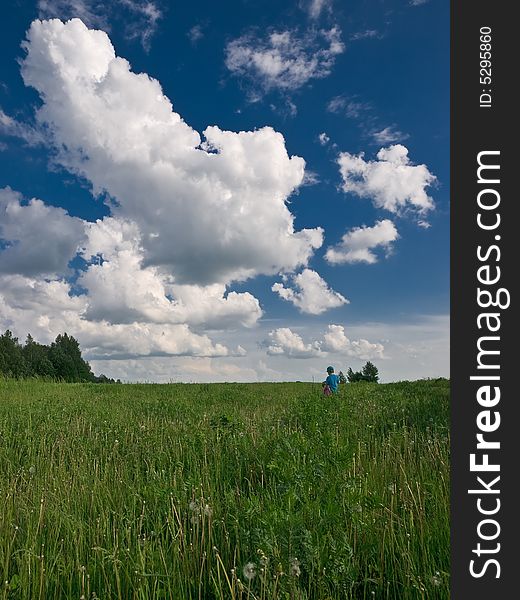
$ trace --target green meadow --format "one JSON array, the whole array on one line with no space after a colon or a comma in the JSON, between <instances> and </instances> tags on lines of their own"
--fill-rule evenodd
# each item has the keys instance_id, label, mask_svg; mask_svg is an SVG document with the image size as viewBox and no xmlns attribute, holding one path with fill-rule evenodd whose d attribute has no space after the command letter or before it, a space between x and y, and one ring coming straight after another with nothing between
<instances>
[{"instance_id":1,"label":"green meadow","mask_svg":"<svg viewBox=\"0 0 520 600\"><path fill-rule=\"evenodd\" d=\"M336 397L322 397L321 386L309 383L124 385L50 383L30 380L0 382L0 599L49 600L238 599L242 600L449 599L449 381L439 380L378 384L359 383L342 386Z\"/></svg>"}]
</instances>

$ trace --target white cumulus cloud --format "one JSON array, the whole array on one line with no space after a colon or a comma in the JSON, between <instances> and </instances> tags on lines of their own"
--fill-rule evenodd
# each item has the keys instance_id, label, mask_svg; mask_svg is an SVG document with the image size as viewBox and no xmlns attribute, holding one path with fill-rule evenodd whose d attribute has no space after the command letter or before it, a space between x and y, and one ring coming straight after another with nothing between
<instances>
[{"instance_id":1,"label":"white cumulus cloud","mask_svg":"<svg viewBox=\"0 0 520 600\"><path fill-rule=\"evenodd\" d=\"M284 356L292 358L310 358L331 356L335 355L352 357L367 360L378 358L384 358L384 345L380 343L372 343L365 339L351 340L345 335L345 328L341 325L329 324L321 339L306 343L300 335L294 332L289 328L279 328L269 332L269 338L265 343L268 355L275 356Z\"/></svg>"},{"instance_id":2,"label":"white cumulus cloud","mask_svg":"<svg viewBox=\"0 0 520 600\"><path fill-rule=\"evenodd\" d=\"M28 331L41 343L50 343L60 333L67 332L75 336L79 341L87 357L108 358L118 359L141 356L191 355L196 356L226 356L230 354L229 350L221 344L214 344L208 336L195 333L185 324L151 323L147 322L113 323L106 320L94 321L86 318L89 302L86 295L72 296L70 284L62 280L50 281L17 275L0 275L0 330L10 329L23 338Z\"/></svg>"},{"instance_id":3,"label":"white cumulus cloud","mask_svg":"<svg viewBox=\"0 0 520 600\"><path fill-rule=\"evenodd\" d=\"M393 222L387 219L375 222L377 223L371 227L365 226L352 228L343 235L340 243L335 246L328 248L325 255L326 260L332 264L355 263L364 262L370 264L377 262L378 258L377 254L372 251L376 248L381 247L387 254L391 251L392 245L399 237L397 230Z\"/></svg>"},{"instance_id":4,"label":"white cumulus cloud","mask_svg":"<svg viewBox=\"0 0 520 600\"><path fill-rule=\"evenodd\" d=\"M272 286L272 290L277 293L285 300L292 302L302 313L315 314L321 314L327 310L341 306L350 302L344 296L332 290L316 271L309 269L305 269L300 273L290 277L293 287L287 287L282 284L277 282Z\"/></svg>"},{"instance_id":5,"label":"white cumulus cloud","mask_svg":"<svg viewBox=\"0 0 520 600\"><path fill-rule=\"evenodd\" d=\"M17 273L30 276L41 275L52 276L66 271L69 261L75 257L80 246L85 241L85 229L83 220L69 216L62 208L45 205L41 200L34 198L26 203L22 202L22 195L8 188L2 188L0 192L0 243L0 273Z\"/></svg>"},{"instance_id":6,"label":"white cumulus cloud","mask_svg":"<svg viewBox=\"0 0 520 600\"><path fill-rule=\"evenodd\" d=\"M263 314L259 302L251 293L231 291L231 284L261 274L289 273L306 266L314 251L322 245L323 231L320 227L296 231L288 203L289 196L306 181L305 163L299 156L288 157L283 136L268 127L253 131L229 132L212 125L201 135L184 122L164 95L159 83L145 74L133 73L127 61L118 57L106 33L89 29L77 18L66 23L56 20L33 22L27 34L22 72L25 83L37 89L43 103L36 113L36 124L46 135L55 163L90 182L93 194L104 197L111 214L93 223L69 215L65 210L36 199L26 200L8 188L0 192L0 286L0 327L10 328L23 338L28 331L46 344L64 330L77 337L88 356L99 360L146 356L244 356L244 347L233 352L200 331L233 329L254 326ZM14 122L2 113L4 126L13 130Z\"/></svg>"},{"instance_id":7,"label":"white cumulus cloud","mask_svg":"<svg viewBox=\"0 0 520 600\"><path fill-rule=\"evenodd\" d=\"M380 343L372 343L365 339L351 340L346 336L344 326L331 324L324 335L321 347L322 350L331 354L344 354L348 356L366 360L377 358L384 358L384 346Z\"/></svg>"},{"instance_id":8,"label":"white cumulus cloud","mask_svg":"<svg viewBox=\"0 0 520 600\"><path fill-rule=\"evenodd\" d=\"M136 226L130 222L123 222L111 217L87 225L88 241L83 251L84 258L91 261L89 268L79 277L78 283L88 291L89 302L86 314L88 318L95 320L105 319L113 323L140 321L162 323L184 323L211 328L224 328L241 325L253 326L262 314L258 300L249 293L226 292L226 285L217 283L205 286L176 284L173 278L154 266L143 266L139 247L140 239Z\"/></svg>"},{"instance_id":9,"label":"white cumulus cloud","mask_svg":"<svg viewBox=\"0 0 520 600\"><path fill-rule=\"evenodd\" d=\"M283 355L295 358L310 358L322 355L319 344L316 342L305 344L300 335L294 332L289 328L279 328L269 333L269 340L267 348L267 354L276 356Z\"/></svg>"},{"instance_id":10,"label":"white cumulus cloud","mask_svg":"<svg viewBox=\"0 0 520 600\"><path fill-rule=\"evenodd\" d=\"M377 160L364 160L364 153L354 155L347 152L340 153L337 161L343 181L343 190L363 198L369 198L377 208L382 208L398 215L406 209L411 209L423 214L434 208L434 201L427 193L425 189L436 182L436 177L431 173L426 165L413 165L408 156L408 149L399 143L385 148L381 148L377 154Z\"/></svg>"},{"instance_id":11,"label":"white cumulus cloud","mask_svg":"<svg viewBox=\"0 0 520 600\"><path fill-rule=\"evenodd\" d=\"M204 131L205 140L182 120L163 93L158 82L144 74L133 74L127 61L117 57L107 35L100 31L89 31L80 20L74 19L65 24L57 20L33 23L28 33L27 54L22 70L25 83L36 88L44 101L36 117L50 130L57 153L56 159L61 165L91 182L94 193L108 192L117 202L111 205L113 217L132 221L138 227L144 266L156 266L175 276L177 283L205 285L246 279L260 273L271 274L305 266L314 250L322 245L321 228L294 231L292 215L286 204L287 197L304 181L304 160L287 155L283 136L269 127L249 132L224 131L214 125Z\"/></svg>"}]
</instances>

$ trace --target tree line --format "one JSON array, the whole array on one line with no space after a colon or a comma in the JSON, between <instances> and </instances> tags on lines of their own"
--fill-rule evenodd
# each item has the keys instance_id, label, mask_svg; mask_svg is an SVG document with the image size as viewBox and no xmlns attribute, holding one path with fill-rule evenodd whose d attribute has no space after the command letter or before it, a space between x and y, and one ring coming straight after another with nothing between
<instances>
[{"instance_id":1,"label":"tree line","mask_svg":"<svg viewBox=\"0 0 520 600\"><path fill-rule=\"evenodd\" d=\"M362 382L366 382L379 383L379 373L377 368L372 362L368 361L367 362L360 371L354 372L351 367L348 368L346 377L340 370L339 376L341 383L345 383L348 381L350 383Z\"/></svg>"},{"instance_id":2,"label":"tree line","mask_svg":"<svg viewBox=\"0 0 520 600\"><path fill-rule=\"evenodd\" d=\"M0 377L21 379L32 377L72 382L116 383L114 380L103 375L95 376L88 362L83 359L78 341L67 333L59 334L49 346L36 342L29 333L24 344L20 343L10 330L6 330L0 337Z\"/></svg>"}]
</instances>

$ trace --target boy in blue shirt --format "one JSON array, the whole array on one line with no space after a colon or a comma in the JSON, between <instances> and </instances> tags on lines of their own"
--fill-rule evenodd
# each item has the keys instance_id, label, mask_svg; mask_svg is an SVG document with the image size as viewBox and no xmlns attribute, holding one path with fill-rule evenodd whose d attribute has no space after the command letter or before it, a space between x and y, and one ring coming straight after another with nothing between
<instances>
[{"instance_id":1,"label":"boy in blue shirt","mask_svg":"<svg viewBox=\"0 0 520 600\"><path fill-rule=\"evenodd\" d=\"M340 380L339 376L334 373L334 368L330 365L327 369L328 376L325 381L322 383L323 387L323 393L327 396L337 392Z\"/></svg>"}]
</instances>

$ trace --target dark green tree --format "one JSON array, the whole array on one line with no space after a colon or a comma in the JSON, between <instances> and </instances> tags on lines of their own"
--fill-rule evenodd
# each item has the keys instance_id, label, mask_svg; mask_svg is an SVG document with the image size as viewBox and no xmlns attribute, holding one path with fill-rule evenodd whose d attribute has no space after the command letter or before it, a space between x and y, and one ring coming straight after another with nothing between
<instances>
[{"instance_id":1,"label":"dark green tree","mask_svg":"<svg viewBox=\"0 0 520 600\"><path fill-rule=\"evenodd\" d=\"M347 373L347 377L348 381L352 383L357 382L370 382L377 383L379 379L378 369L374 364L369 361L368 360L361 371L354 372L349 366Z\"/></svg>"},{"instance_id":2,"label":"dark green tree","mask_svg":"<svg viewBox=\"0 0 520 600\"><path fill-rule=\"evenodd\" d=\"M347 371L347 380L351 383L357 382L361 380L361 373L359 372L353 372L352 368L350 366Z\"/></svg>"},{"instance_id":3,"label":"dark green tree","mask_svg":"<svg viewBox=\"0 0 520 600\"><path fill-rule=\"evenodd\" d=\"M341 370L338 375L340 384L345 384L347 383L347 379Z\"/></svg>"},{"instance_id":4,"label":"dark green tree","mask_svg":"<svg viewBox=\"0 0 520 600\"><path fill-rule=\"evenodd\" d=\"M379 379L379 375L377 367L368 360L361 372L362 374L363 380L369 382L378 383Z\"/></svg>"},{"instance_id":5,"label":"dark green tree","mask_svg":"<svg viewBox=\"0 0 520 600\"><path fill-rule=\"evenodd\" d=\"M65 333L57 336L55 342L52 343L49 350L49 358L54 368L56 377L68 382L72 382L93 381L93 376L90 365L82 357L78 342L75 338Z\"/></svg>"},{"instance_id":6,"label":"dark green tree","mask_svg":"<svg viewBox=\"0 0 520 600\"><path fill-rule=\"evenodd\" d=\"M4 334L0 336L0 374L6 377L21 378L27 376L27 368L22 350L22 346L18 343L18 338L14 337L10 330L6 330Z\"/></svg>"},{"instance_id":7,"label":"dark green tree","mask_svg":"<svg viewBox=\"0 0 520 600\"><path fill-rule=\"evenodd\" d=\"M54 378L56 374L54 367L49 357L49 347L38 343L37 344L29 333L22 351L27 369L27 375L35 377L45 377Z\"/></svg>"}]
</instances>

